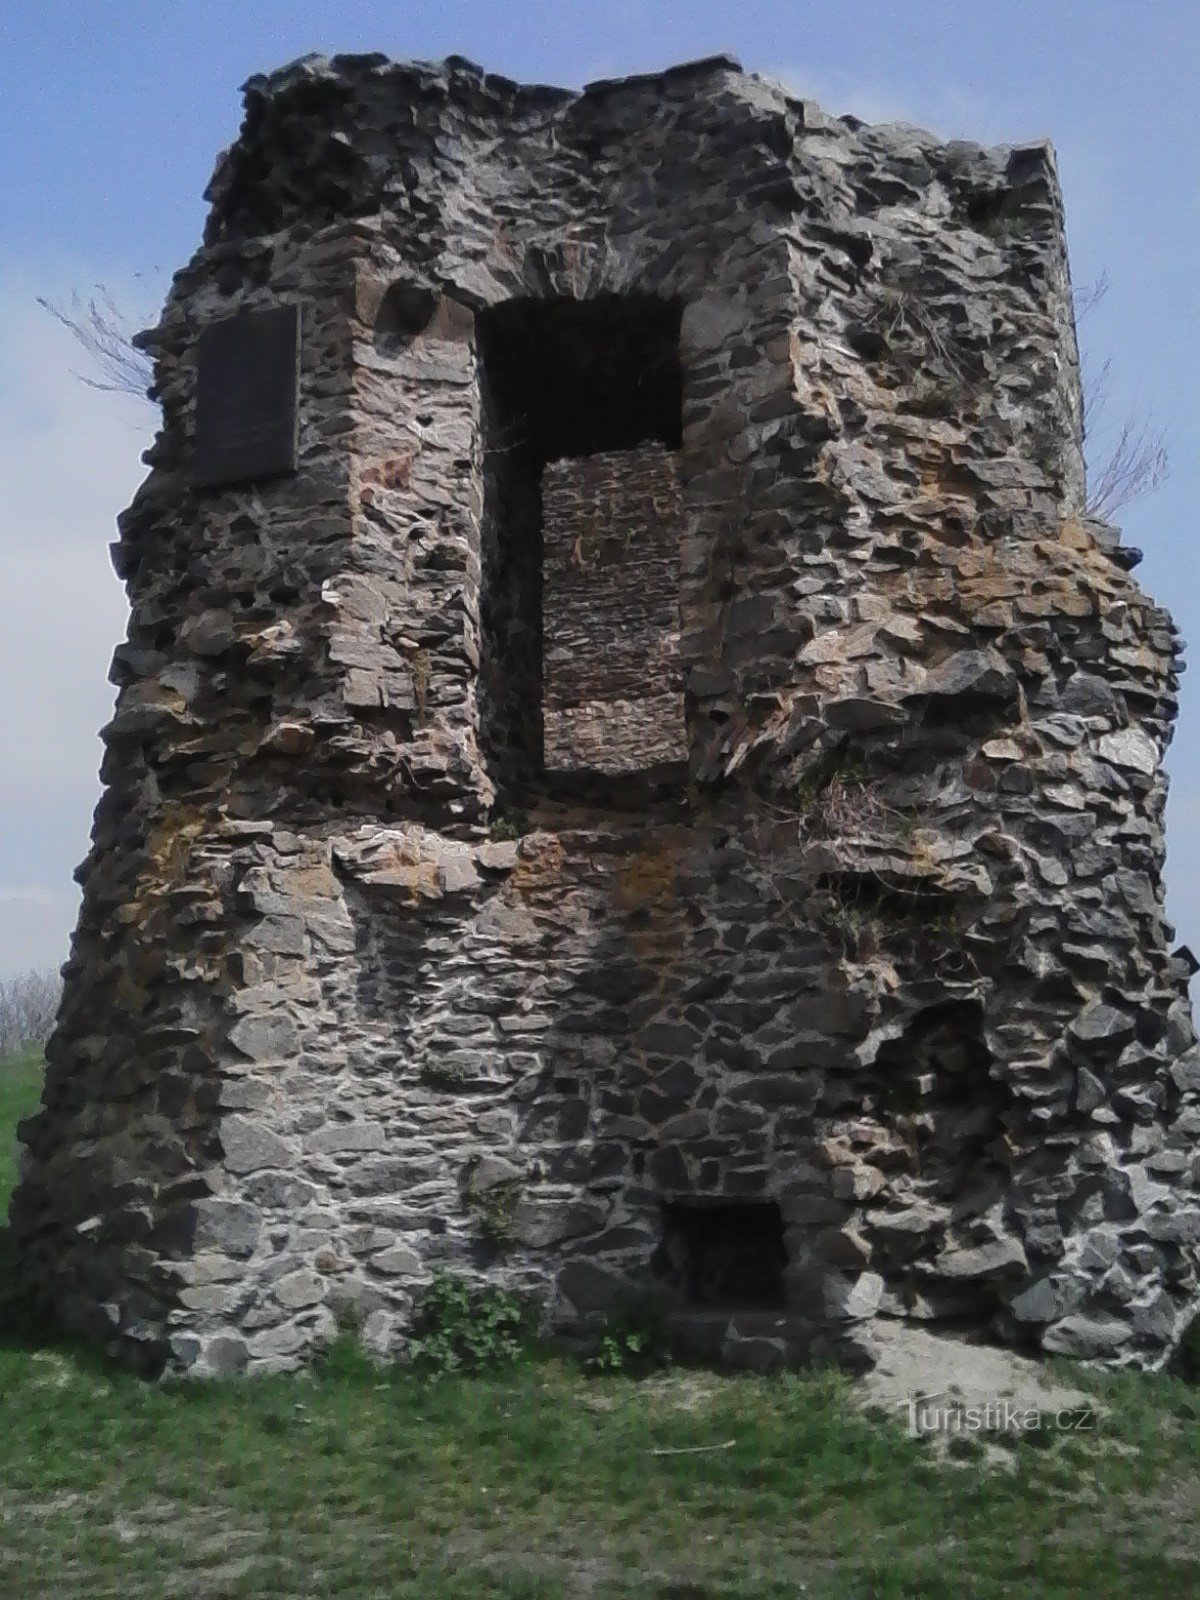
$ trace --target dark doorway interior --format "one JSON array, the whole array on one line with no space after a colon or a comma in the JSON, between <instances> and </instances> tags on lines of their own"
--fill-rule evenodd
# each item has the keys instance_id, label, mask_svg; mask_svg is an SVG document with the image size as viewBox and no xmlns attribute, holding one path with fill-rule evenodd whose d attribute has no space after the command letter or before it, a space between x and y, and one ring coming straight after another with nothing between
<instances>
[{"instance_id":1,"label":"dark doorway interior","mask_svg":"<svg viewBox=\"0 0 1200 1600\"><path fill-rule=\"evenodd\" d=\"M653 1265L659 1276L666 1280L690 1308L717 1310L781 1309L785 1303L784 1271L787 1265L782 1216L775 1202L717 1202L689 1201L665 1203L663 1239Z\"/></svg>"},{"instance_id":2,"label":"dark doorway interior","mask_svg":"<svg viewBox=\"0 0 1200 1600\"><path fill-rule=\"evenodd\" d=\"M502 804L520 805L538 788L541 774L542 588L541 474L548 461L632 449L651 440L676 450L681 444L682 380L679 352L681 304L648 296L606 295L587 300L512 300L482 312L476 319L483 419L484 497L481 560L481 651L479 693L481 744Z\"/></svg>"}]
</instances>

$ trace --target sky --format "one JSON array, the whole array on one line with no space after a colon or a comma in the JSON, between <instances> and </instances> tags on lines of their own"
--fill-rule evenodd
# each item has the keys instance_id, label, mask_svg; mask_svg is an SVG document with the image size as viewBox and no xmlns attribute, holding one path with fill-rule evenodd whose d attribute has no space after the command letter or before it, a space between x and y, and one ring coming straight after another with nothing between
<instances>
[{"instance_id":1,"label":"sky","mask_svg":"<svg viewBox=\"0 0 1200 1600\"><path fill-rule=\"evenodd\" d=\"M454 52L514 78L572 86L724 51L836 114L912 122L944 135L1002 144L1050 136L1058 151L1075 285L1107 276L1109 291L1080 329L1086 362L1111 362L1107 426L1146 415L1166 434L1172 469L1165 486L1121 515L1127 541L1146 550L1139 581L1172 610L1185 636L1200 637L1200 563L1194 522L1200 499L1200 276L1200 0L861 0L662 4L592 0L585 6L412 0L373 4L103 0L10 0L0 27L0 897L0 977L65 960L78 899L71 872L86 853L101 751L96 732L112 713L108 662L125 629L125 599L108 561L115 517L137 487L155 416L150 405L86 387L87 360L37 300L66 304L100 284L147 323L171 276L198 245L205 213L202 195L218 152L237 136L244 79L309 52L371 51L432 60ZM1184 677L1177 735L1169 755L1167 903L1180 937L1200 950L1200 681Z\"/></svg>"}]
</instances>

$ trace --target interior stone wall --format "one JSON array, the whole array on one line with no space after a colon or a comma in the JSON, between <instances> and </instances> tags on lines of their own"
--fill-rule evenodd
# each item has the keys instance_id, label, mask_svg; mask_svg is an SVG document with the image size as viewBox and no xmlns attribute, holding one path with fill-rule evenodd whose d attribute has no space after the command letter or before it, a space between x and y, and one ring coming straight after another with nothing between
<instances>
[{"instance_id":1,"label":"interior stone wall","mask_svg":"<svg viewBox=\"0 0 1200 1600\"><path fill-rule=\"evenodd\" d=\"M543 766L547 773L679 776L687 762L687 734L683 679L680 660L679 555L683 524L678 468L674 454L654 445L551 462L542 476L543 572Z\"/></svg>"},{"instance_id":2,"label":"interior stone wall","mask_svg":"<svg viewBox=\"0 0 1200 1600\"><path fill-rule=\"evenodd\" d=\"M694 1343L764 1368L820 1352L868 1362L877 1316L943 1319L1033 1347L1147 1366L1163 1361L1197 1307L1199 1071L1183 955L1172 957L1162 907L1162 757L1176 706L1178 638L1128 573L1137 556L1085 513L1078 370L1057 174L1047 145L991 149L825 115L722 58L578 92L519 87L456 59L433 67L351 57L307 60L247 84L244 130L213 175L209 226L150 339L164 424L113 553L132 599L80 916L41 1111L30 1123L12 1222L30 1283L65 1323L144 1364L206 1373L296 1365L349 1317L373 1350L398 1354L424 1285L439 1266L536 1293L555 1328L583 1334L629 1296L658 1296ZM625 760L622 778L543 761L542 480L604 473L551 457L652 449L656 437L678 474L678 671L686 721L676 771ZM532 302L678 307L679 439L613 404L579 446L584 413L511 404L503 358L506 309ZM216 318L296 303L302 324L297 472L203 489L193 480L198 332ZM760 1288L721 1275L753 1234ZM699 1263L695 1215L708 1207L713 1237Z\"/></svg>"}]
</instances>

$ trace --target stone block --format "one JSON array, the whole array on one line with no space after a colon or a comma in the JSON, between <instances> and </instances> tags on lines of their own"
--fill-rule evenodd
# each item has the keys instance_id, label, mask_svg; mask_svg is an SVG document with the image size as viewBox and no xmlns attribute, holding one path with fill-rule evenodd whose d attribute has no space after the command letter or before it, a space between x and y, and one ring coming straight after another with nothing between
<instances>
[{"instance_id":1,"label":"stone block","mask_svg":"<svg viewBox=\"0 0 1200 1600\"><path fill-rule=\"evenodd\" d=\"M1012 1237L974 1246L959 1246L946 1249L934 1261L934 1271L941 1277L953 1280L984 1280L1002 1277L1019 1277L1027 1267L1025 1252L1020 1242Z\"/></svg>"},{"instance_id":2,"label":"stone block","mask_svg":"<svg viewBox=\"0 0 1200 1600\"><path fill-rule=\"evenodd\" d=\"M304 1142L307 1149L324 1154L343 1154L382 1150L386 1145L386 1137L383 1127L379 1123L362 1121L332 1122L307 1135Z\"/></svg>"},{"instance_id":3,"label":"stone block","mask_svg":"<svg viewBox=\"0 0 1200 1600\"><path fill-rule=\"evenodd\" d=\"M279 1279L273 1286L273 1294L279 1303L290 1310L300 1310L318 1304L325 1298L327 1287L325 1280L317 1274L306 1269L300 1269Z\"/></svg>"},{"instance_id":4,"label":"stone block","mask_svg":"<svg viewBox=\"0 0 1200 1600\"><path fill-rule=\"evenodd\" d=\"M214 1197L196 1201L189 1207L179 1209L188 1215L191 1225L189 1242L195 1249L221 1252L235 1258L247 1257L253 1253L261 1234L263 1218L258 1208L242 1201Z\"/></svg>"},{"instance_id":5,"label":"stone block","mask_svg":"<svg viewBox=\"0 0 1200 1600\"><path fill-rule=\"evenodd\" d=\"M242 1116L226 1116L221 1125L221 1139L224 1152L224 1164L229 1171L236 1174L249 1174L265 1168L288 1168L295 1162L297 1155L295 1146L277 1135L264 1124Z\"/></svg>"}]
</instances>

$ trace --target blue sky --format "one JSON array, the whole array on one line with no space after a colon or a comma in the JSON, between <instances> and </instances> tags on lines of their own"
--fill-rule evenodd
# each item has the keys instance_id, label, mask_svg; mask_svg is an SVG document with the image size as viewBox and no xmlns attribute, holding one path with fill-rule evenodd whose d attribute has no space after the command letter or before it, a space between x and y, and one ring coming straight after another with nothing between
<instances>
[{"instance_id":1,"label":"blue sky","mask_svg":"<svg viewBox=\"0 0 1200 1600\"><path fill-rule=\"evenodd\" d=\"M107 562L113 519L143 474L138 458L152 414L132 401L91 392L75 379L81 358L35 302L101 284L145 309L198 243L205 211L201 196L218 150L236 136L243 79L309 51L381 50L399 58L463 54L512 77L572 85L724 50L837 113L916 122L942 134L1002 143L1051 136L1058 150L1076 284L1107 274L1111 290L1081 330L1092 364L1112 360L1110 419L1151 412L1169 436L1172 476L1158 494L1123 513L1127 540L1146 549L1141 582L1172 609L1186 636L1200 638L1200 562L1193 509L1200 503L1200 301L1196 289L1200 242L1200 0L839 0L835 3L644 4L594 0L586 6L464 3L312 4L46 0L9 8L0 30L0 587L0 974L64 958L76 901L70 871L86 851L100 750L95 734L111 710L107 663L124 627L124 599ZM1170 758L1168 900L1181 937L1200 947L1200 684L1184 677L1181 718Z\"/></svg>"}]
</instances>

